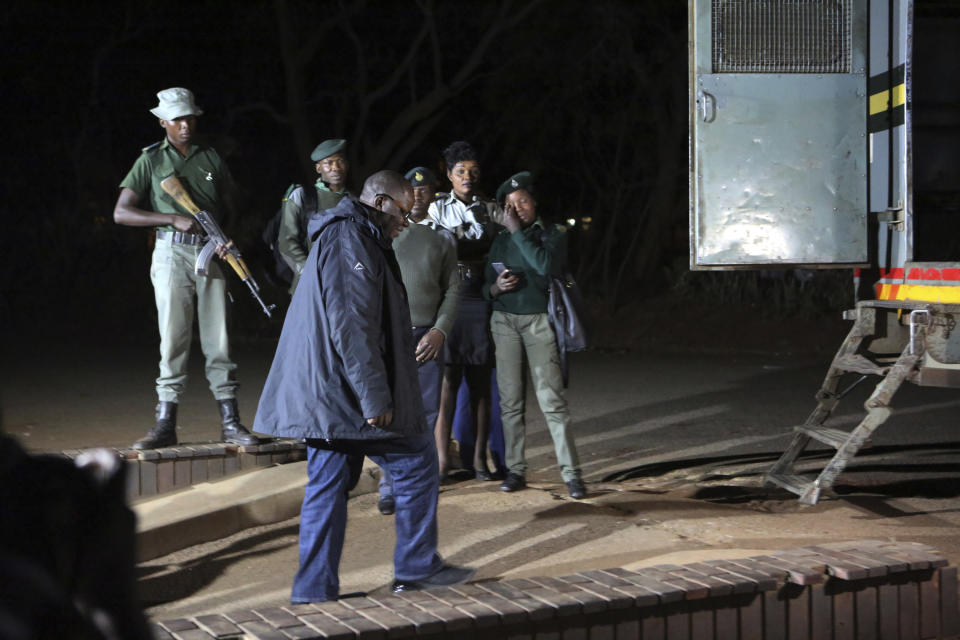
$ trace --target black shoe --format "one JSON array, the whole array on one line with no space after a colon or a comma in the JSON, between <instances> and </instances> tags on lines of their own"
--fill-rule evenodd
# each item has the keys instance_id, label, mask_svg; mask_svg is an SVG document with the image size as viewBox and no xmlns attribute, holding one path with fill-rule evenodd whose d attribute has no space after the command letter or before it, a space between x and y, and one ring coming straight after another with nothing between
<instances>
[{"instance_id":1,"label":"black shoe","mask_svg":"<svg viewBox=\"0 0 960 640\"><path fill-rule=\"evenodd\" d=\"M223 428L221 434L221 441L241 445L254 445L259 443L260 439L246 429L243 425L239 424Z\"/></svg>"},{"instance_id":2,"label":"black shoe","mask_svg":"<svg viewBox=\"0 0 960 640\"><path fill-rule=\"evenodd\" d=\"M377 505L379 512L383 515L392 515L395 511L395 498L390 494L389 496L381 496L378 501Z\"/></svg>"},{"instance_id":3,"label":"black shoe","mask_svg":"<svg viewBox=\"0 0 960 640\"><path fill-rule=\"evenodd\" d=\"M525 477L510 471L500 486L501 491L512 492L526 488L526 484Z\"/></svg>"},{"instance_id":4,"label":"black shoe","mask_svg":"<svg viewBox=\"0 0 960 640\"><path fill-rule=\"evenodd\" d=\"M500 478L496 478L493 473L490 472L485 462L483 465L478 467L474 466L474 471L476 480L485 481L492 481Z\"/></svg>"},{"instance_id":5,"label":"black shoe","mask_svg":"<svg viewBox=\"0 0 960 640\"><path fill-rule=\"evenodd\" d=\"M394 594L408 591L414 591L462 584L468 581L474 576L476 569L468 567L460 567L452 565L445 565L439 570L427 578L414 581L404 580L395 580L391 589Z\"/></svg>"},{"instance_id":6,"label":"black shoe","mask_svg":"<svg viewBox=\"0 0 960 640\"><path fill-rule=\"evenodd\" d=\"M574 499L581 499L586 496L587 490L581 478L575 478L566 482L570 497Z\"/></svg>"},{"instance_id":7,"label":"black shoe","mask_svg":"<svg viewBox=\"0 0 960 640\"><path fill-rule=\"evenodd\" d=\"M131 446L137 450L145 450L172 446L177 443L176 426L177 402L160 401L155 409L156 425L142 438Z\"/></svg>"},{"instance_id":8,"label":"black shoe","mask_svg":"<svg viewBox=\"0 0 960 640\"><path fill-rule=\"evenodd\" d=\"M251 433L240 422L236 398L219 400L218 405L222 420L222 428L221 441L242 445L253 445L259 443L259 438Z\"/></svg>"}]
</instances>

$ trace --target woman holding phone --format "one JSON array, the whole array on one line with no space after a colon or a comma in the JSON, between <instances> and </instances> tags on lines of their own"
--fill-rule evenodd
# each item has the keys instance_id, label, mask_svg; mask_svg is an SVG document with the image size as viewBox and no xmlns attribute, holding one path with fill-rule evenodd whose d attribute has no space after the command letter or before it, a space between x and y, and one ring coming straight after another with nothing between
<instances>
[{"instance_id":1,"label":"woman holding phone","mask_svg":"<svg viewBox=\"0 0 960 640\"><path fill-rule=\"evenodd\" d=\"M528 362L537 398L550 432L563 479L572 498L581 500L586 494L575 444L570 430L571 420L564 394L557 342L547 316L548 287L551 276L561 274L567 259L567 240L565 230L552 224L546 224L537 215L532 176L529 172L521 172L506 180L497 191L497 201L505 204L502 224L506 228L497 235L491 247L485 273L484 295L492 301L491 331L496 351L496 365L505 443L505 457L508 473L500 488L509 493L526 487L524 384L524 359Z\"/></svg>"}]
</instances>

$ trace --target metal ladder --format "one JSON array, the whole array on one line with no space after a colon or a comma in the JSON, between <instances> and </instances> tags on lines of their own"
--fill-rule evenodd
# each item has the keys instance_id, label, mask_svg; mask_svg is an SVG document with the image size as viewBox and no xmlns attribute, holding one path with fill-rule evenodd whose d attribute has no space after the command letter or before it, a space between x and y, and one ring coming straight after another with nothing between
<instances>
[{"instance_id":1,"label":"metal ladder","mask_svg":"<svg viewBox=\"0 0 960 640\"><path fill-rule=\"evenodd\" d=\"M900 355L892 365L879 364L857 352L864 340L873 336L876 310L860 305L855 324L838 351L816 397L818 405L802 425L795 427L792 442L764 478L764 486L779 486L799 496L799 503L807 505L816 504L822 491L831 487L837 477L862 447L869 446L870 435L889 418L891 411L889 404L894 394L922 362L925 346L926 329L930 322L929 312L924 309L912 310L909 315L909 340ZM882 379L864 405L868 415L850 432L822 426L844 395L869 375L880 375ZM837 452L813 481L794 472L794 463L812 441L817 441L835 448ZM858 380L841 392L837 392L841 376L849 372L862 374Z\"/></svg>"}]
</instances>

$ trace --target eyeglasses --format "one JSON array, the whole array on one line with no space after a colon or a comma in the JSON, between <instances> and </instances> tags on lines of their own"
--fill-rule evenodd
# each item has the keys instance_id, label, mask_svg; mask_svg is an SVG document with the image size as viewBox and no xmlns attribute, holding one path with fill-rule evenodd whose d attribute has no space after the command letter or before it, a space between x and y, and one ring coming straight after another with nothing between
<instances>
[{"instance_id":1,"label":"eyeglasses","mask_svg":"<svg viewBox=\"0 0 960 640\"><path fill-rule=\"evenodd\" d=\"M379 193L374 197L384 197L389 199L394 202L397 207L401 212L403 220L409 220L413 212L412 209L408 210L404 209L396 199L388 194L383 193Z\"/></svg>"}]
</instances>

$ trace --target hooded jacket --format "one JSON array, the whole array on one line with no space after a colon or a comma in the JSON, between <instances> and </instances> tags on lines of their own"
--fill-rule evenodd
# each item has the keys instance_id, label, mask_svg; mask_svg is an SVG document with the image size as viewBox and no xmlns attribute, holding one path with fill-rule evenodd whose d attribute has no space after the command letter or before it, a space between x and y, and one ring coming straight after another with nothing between
<instances>
[{"instance_id":1,"label":"hooded jacket","mask_svg":"<svg viewBox=\"0 0 960 640\"><path fill-rule=\"evenodd\" d=\"M372 209L348 196L335 207L312 215L307 228L312 244L301 279L286 315L277 350L260 399L252 430L281 437L360 440L410 436L427 431L420 393L408 301L391 243L371 220ZM383 428L371 427L365 420L393 411L392 423Z\"/></svg>"}]
</instances>

